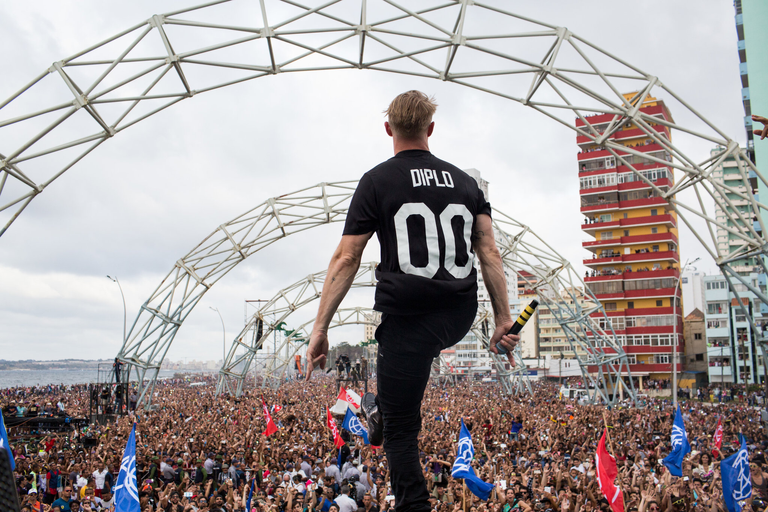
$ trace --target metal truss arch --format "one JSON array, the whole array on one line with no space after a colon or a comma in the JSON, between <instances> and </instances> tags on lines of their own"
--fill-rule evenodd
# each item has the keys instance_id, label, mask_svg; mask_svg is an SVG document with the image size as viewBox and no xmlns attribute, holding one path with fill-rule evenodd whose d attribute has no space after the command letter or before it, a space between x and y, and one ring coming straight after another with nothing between
<instances>
[{"instance_id":1,"label":"metal truss arch","mask_svg":"<svg viewBox=\"0 0 768 512\"><path fill-rule=\"evenodd\" d=\"M243 392L245 380L259 351L263 349L265 343L288 318L293 313L319 298L327 271L322 271L310 275L280 291L254 314L234 339L220 371L216 394L225 393L240 396ZM295 356L307 342L311 333L312 319L291 330L273 349L273 354L266 361L262 383L278 384L283 381L287 369ZM504 365L506 358L495 356L498 380L507 394L531 393L531 388L519 350L515 354L517 364L515 369L507 370ZM358 308L341 308L335 313L330 326L335 327L351 324L374 324L372 309ZM375 271L377 263L371 262L361 265L353 280L352 288L376 286ZM481 327L488 324L489 316L492 325L492 315L481 305L471 329L487 350L489 346L488 332ZM433 364L433 375L439 378L451 378L455 375L442 354Z\"/></svg>"},{"instance_id":2,"label":"metal truss arch","mask_svg":"<svg viewBox=\"0 0 768 512\"><path fill-rule=\"evenodd\" d=\"M249 319L233 341L220 371L216 394L227 393L239 396L242 392L245 377L249 371L258 352L263 348L264 344L294 312L319 298L328 271L324 270L310 275L279 291L256 312ZM306 322L289 333L273 351L273 357L268 362L266 373L272 379L278 367L284 368L296 351L287 347L297 343L304 344L304 340L308 340L310 334L305 330ZM353 279L352 288L374 287L376 283L375 274L377 262L370 262L361 265ZM332 321L336 325L343 325L345 320L349 320L350 310L357 315L357 310L343 309L344 314L337 312ZM282 351L291 352L290 356L275 356Z\"/></svg>"},{"instance_id":3,"label":"metal truss arch","mask_svg":"<svg viewBox=\"0 0 768 512\"><path fill-rule=\"evenodd\" d=\"M768 241L764 221L765 199L756 197L754 183L768 184L742 148L659 79L566 29L510 12L501 0L425 0L416 11L388 0L309 0L307 6L291 1L258 3L259 17L244 16L241 7L252 4L247 0L215 2L154 16L50 66L0 104L0 236L11 226L30 202L69 169L110 138L177 103L202 93L278 73L348 69L369 69L450 82L522 104L567 127L627 169L635 180L644 182L656 197L663 197L730 279L740 281L736 263L752 257L764 272ZM148 371L155 374L178 328L204 292L249 253L229 250L243 241L222 231L219 246L230 260L213 262L214 270L182 260L144 306L119 356L138 369L142 382ZM641 112L642 101L655 94L680 104L679 122ZM720 148L703 161L687 154L665 134L670 131ZM630 124L659 150L654 154L622 145L614 136ZM738 185L720 183L712 177L715 169L729 157L746 166ZM650 163L675 170L681 178L665 188L642 173ZM333 222L334 212L326 205L318 205L308 224ZM297 227L274 215L274 241ZM715 230L720 228L743 243L720 249ZM589 122L593 115L609 115L611 120L604 129ZM761 344L767 342L762 329L748 316ZM585 312L563 313L566 320L580 322ZM714 203L727 220L718 220L708 203ZM759 289L750 290L767 305L768 295ZM552 275L558 278L574 271L568 266ZM697 221L707 224L702 234L694 227ZM676 194L691 192L691 203ZM188 287L176 289L178 280L186 280ZM628 98L621 91L637 91ZM497 26L510 31L491 32ZM213 252L199 255L213 258Z\"/></svg>"},{"instance_id":4,"label":"metal truss arch","mask_svg":"<svg viewBox=\"0 0 768 512\"><path fill-rule=\"evenodd\" d=\"M416 11L388 0L311 0L305 5L290 1L257 3L258 17L242 13L253 3L247 0L215 0L204 4L157 15L53 64L0 104L0 138L6 147L0 147L0 236L46 187L108 139L179 102L205 92L267 76L286 73L346 69L368 69L446 81L520 103L564 125L610 153L636 176L677 207L678 213L716 225L700 198L705 195L730 211L744 224L723 227L744 241L744 248L720 255L710 226L711 245L695 233L721 266L750 253L764 253L766 229L756 230L738 210L733 201L748 201L758 209L766 207L748 191L713 182L711 170L728 155L747 161L758 180L767 183L735 143L654 75L640 69L566 29L509 11L500 0L469 0L425 1ZM690 113L691 126L640 112L643 99L657 92L676 101ZM658 125L723 148L716 156L699 162L674 146ZM643 159L679 170L684 178L666 191L643 176L633 159ZM620 144L612 137L631 122L651 141L664 153L656 158ZM675 193L694 187L698 200L692 207L676 200ZM596 113L614 116L606 129L593 127L588 118ZM634 97L626 98L620 90L636 90ZM510 32L492 32L497 27L505 27ZM581 127L574 126L573 119L584 121Z\"/></svg>"},{"instance_id":5,"label":"metal truss arch","mask_svg":"<svg viewBox=\"0 0 768 512\"><path fill-rule=\"evenodd\" d=\"M325 224L344 221L356 181L324 183L270 199L221 226L177 262L173 268L142 307L117 358L126 364L126 373L134 372L139 385L139 402L148 407L162 362L182 323L208 290L238 264L261 249L290 235ZM591 355L578 359L586 381L593 383L596 399L611 403L616 399L610 389L626 389L632 398L634 394L620 377L623 367L628 372L625 355L615 339L597 327L588 315L595 313L605 315L598 301L587 311L569 306L561 295L549 293L565 284L575 293L584 284L565 259L539 238L531 229L499 211L494 212L494 226L504 265L516 272L524 270L539 278L539 282L533 286L542 302L552 307L561 326L574 337L571 346L578 358L577 346ZM325 274L325 270L296 282L273 297L249 321L233 342L221 371L217 392L241 393L243 380L264 340L295 310L319 298ZM515 394L531 390L518 352L518 365L512 370L503 369L503 358L495 358L497 370L506 392ZM375 264L371 263L360 268L355 278L357 286L375 286ZM267 328L255 337L257 321ZM591 376L587 367L595 365L597 377ZM479 318L488 319L489 314L482 309ZM482 333L477 322L472 331ZM486 334L479 338L488 346ZM270 314L274 321L266 323ZM236 355L241 347L245 353Z\"/></svg>"},{"instance_id":6,"label":"metal truss arch","mask_svg":"<svg viewBox=\"0 0 768 512\"><path fill-rule=\"evenodd\" d=\"M117 357L128 365L125 369L134 371L136 380L140 383L139 396L140 401L151 395L162 362L183 322L208 290L239 263L264 248L288 236L314 227L344 220L357 181L333 183L323 183L287 194L271 198L219 227L186 255L179 259L164 279L142 306ZM319 288L313 292L319 294Z\"/></svg>"}]
</instances>

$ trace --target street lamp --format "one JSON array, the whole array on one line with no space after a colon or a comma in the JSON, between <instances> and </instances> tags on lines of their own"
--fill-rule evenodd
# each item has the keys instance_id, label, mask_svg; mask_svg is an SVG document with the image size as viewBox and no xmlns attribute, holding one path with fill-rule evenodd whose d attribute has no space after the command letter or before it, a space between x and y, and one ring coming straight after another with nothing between
<instances>
[{"instance_id":1,"label":"street lamp","mask_svg":"<svg viewBox=\"0 0 768 512\"><path fill-rule=\"evenodd\" d=\"M213 307L208 306L210 309L216 311L219 316L222 324L223 332L223 355L222 364L224 364L226 360L226 332L224 322L222 317L218 309Z\"/></svg>"},{"instance_id":2,"label":"street lamp","mask_svg":"<svg viewBox=\"0 0 768 512\"><path fill-rule=\"evenodd\" d=\"M122 288L119 281L117 277L114 278L108 275L106 277L117 284L120 290L121 295L123 303L124 311L124 318L123 341L123 347L125 344L126 336L127 313L125 299Z\"/></svg>"},{"instance_id":3,"label":"street lamp","mask_svg":"<svg viewBox=\"0 0 768 512\"><path fill-rule=\"evenodd\" d=\"M701 258L698 257L692 261L687 261L680 271L674 291L673 296L673 341L672 364L672 381L673 407L676 412L678 406L677 385L677 352L678 342L676 330L677 330L677 317L676 313L677 307L677 291L680 286L682 276L688 266L698 261ZM697 267L691 267L695 270Z\"/></svg>"}]
</instances>

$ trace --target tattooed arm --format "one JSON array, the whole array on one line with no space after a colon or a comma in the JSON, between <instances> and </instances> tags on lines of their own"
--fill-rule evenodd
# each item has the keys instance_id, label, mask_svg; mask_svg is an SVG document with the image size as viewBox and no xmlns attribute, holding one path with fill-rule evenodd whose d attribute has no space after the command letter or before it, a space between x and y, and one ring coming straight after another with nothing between
<instances>
[{"instance_id":1,"label":"tattooed arm","mask_svg":"<svg viewBox=\"0 0 768 512\"><path fill-rule=\"evenodd\" d=\"M481 214L476 217L472 237L473 248L478 257L481 267L481 272L490 296L494 314L496 328L490 340L490 350L495 353L499 353L495 345L500 344L507 349L507 354L510 364L514 366L512 350L520 339L519 335L510 335L506 334L513 325L513 321L510 314L506 279L500 254L494 238L491 217L485 214Z\"/></svg>"},{"instance_id":2,"label":"tattooed arm","mask_svg":"<svg viewBox=\"0 0 768 512\"><path fill-rule=\"evenodd\" d=\"M344 235L331 260L324 283L317 315L313 328L309 345L307 351L307 360L306 379L309 380L314 366L319 364L321 368L325 368L327 354L329 347L327 335L328 328L334 314L353 283L354 277L359 268L363 251L373 232L362 235Z\"/></svg>"}]
</instances>

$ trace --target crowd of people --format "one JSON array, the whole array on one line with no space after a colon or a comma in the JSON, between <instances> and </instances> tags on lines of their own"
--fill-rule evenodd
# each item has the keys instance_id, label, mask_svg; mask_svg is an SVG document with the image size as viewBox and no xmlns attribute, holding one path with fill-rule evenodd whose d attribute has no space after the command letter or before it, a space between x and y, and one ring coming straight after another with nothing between
<instances>
[{"instance_id":1,"label":"crowd of people","mask_svg":"<svg viewBox=\"0 0 768 512\"><path fill-rule=\"evenodd\" d=\"M213 377L197 387L182 379L159 382L152 399L153 411L138 410L109 425L95 425L34 439L12 428L9 433L15 458L18 489L23 512L100 512L114 509L114 488L128 435L136 422L136 468L142 512L234 512L249 509L259 512L383 512L394 508L388 484L389 465L382 449L363 444L362 439L342 430L346 445L336 450L325 411L336 403L336 381L326 375L315 377L310 383L293 381L275 389L252 389L241 397L216 396ZM768 445L758 409L739 399L725 403L696 400L682 402L687 434L693 450L685 459L682 478L672 477L660 461L670 452L670 435L674 413L669 400L651 398L644 409L582 405L558 398L559 383L534 382L534 396L506 397L496 384L468 381L450 385L429 384L422 407L421 460L433 510L440 512L590 512L609 509L598 487L595 472L595 449L606 425L619 469L618 483L624 495L627 512L725 511L718 461L739 449L738 433L746 437L750 450L754 497L745 505L747 510L765 510L768 496L768 475L764 451ZM3 390L0 395L4 409L11 403L61 403L71 416L82 415L88 411L88 388L76 386L59 388L57 393L38 388ZM451 475L462 417L472 435L475 449L474 469L482 479L495 485L488 501L482 501ZM278 406L272 416L279 430L267 437L261 396L268 406ZM724 438L722 450L715 449L712 438L719 417L723 420Z\"/></svg>"}]
</instances>

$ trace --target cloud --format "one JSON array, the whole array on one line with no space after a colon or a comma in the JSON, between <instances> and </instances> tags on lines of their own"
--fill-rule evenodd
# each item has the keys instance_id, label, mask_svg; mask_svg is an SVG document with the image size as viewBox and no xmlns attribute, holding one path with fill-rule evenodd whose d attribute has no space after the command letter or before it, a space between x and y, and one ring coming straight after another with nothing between
<instances>
[{"instance_id":1,"label":"cloud","mask_svg":"<svg viewBox=\"0 0 768 512\"><path fill-rule=\"evenodd\" d=\"M0 348L4 358L55 357L113 357L122 335L122 306L118 289L103 276L118 274L126 294L129 329L141 306L179 259L223 223L272 197L322 182L353 179L391 155L391 141L384 135L382 111L395 94L415 87L436 95L439 105L432 151L462 168L477 167L491 183L491 204L531 227L578 267L586 253L581 248L575 133L516 103L448 83L393 74L348 70L270 76L193 97L126 130L93 152L37 197L0 241ZM525 15L565 27L658 77L736 140L744 141L733 7L717 0L649 1L640 6L634 1L562 2L516 5ZM0 61L7 72L0 86L0 97L4 99L57 59L78 51L154 14L184 7L188 1L150 0L114 4L85 0L77 2L39 1L0 5ZM244 300L269 298L289 284L325 268L341 233L341 225L321 227L271 246L238 266L208 293L182 326L168 357L220 358L220 322L209 306L220 309L231 338L242 326L250 310ZM702 160L708 157L709 146L681 137L674 139ZM685 254L699 255L691 236L683 232L681 247ZM350 301L370 306L373 295L359 292ZM335 338L351 340L362 327L346 329ZM314 310L297 312L296 322L311 319ZM366 252L366 259L379 259L375 245ZM671 106L677 119L686 119L679 106ZM504 32L505 26L492 24L487 28Z\"/></svg>"}]
</instances>

